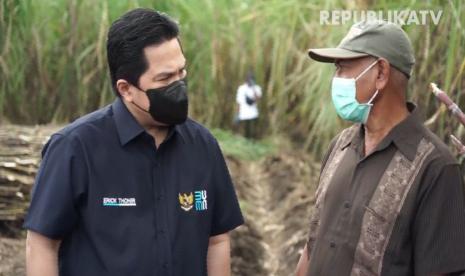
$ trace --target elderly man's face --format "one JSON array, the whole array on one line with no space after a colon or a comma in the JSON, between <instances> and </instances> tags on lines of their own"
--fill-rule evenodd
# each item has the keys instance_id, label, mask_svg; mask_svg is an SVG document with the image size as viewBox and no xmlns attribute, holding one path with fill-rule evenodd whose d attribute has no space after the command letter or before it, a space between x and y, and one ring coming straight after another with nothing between
<instances>
[{"instance_id":1,"label":"elderly man's face","mask_svg":"<svg viewBox=\"0 0 465 276\"><path fill-rule=\"evenodd\" d=\"M362 57L364 58L350 59L346 59L336 60L335 65L336 66L335 77L346 78L355 78L359 76L362 72L374 62L377 60L373 57ZM369 101L373 94L376 90L375 82L378 74L378 69L376 65L375 65L361 76L356 82L356 98L359 103L365 103Z\"/></svg>"}]
</instances>

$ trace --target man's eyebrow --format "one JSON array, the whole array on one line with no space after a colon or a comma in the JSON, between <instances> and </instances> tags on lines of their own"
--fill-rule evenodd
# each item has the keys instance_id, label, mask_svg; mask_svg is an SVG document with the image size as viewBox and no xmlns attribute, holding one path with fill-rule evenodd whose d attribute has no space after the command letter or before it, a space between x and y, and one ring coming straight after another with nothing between
<instances>
[{"instance_id":1,"label":"man's eyebrow","mask_svg":"<svg viewBox=\"0 0 465 276\"><path fill-rule=\"evenodd\" d=\"M187 65L187 63L184 63L184 65L181 69L173 71L167 71L161 72L154 76L153 78L154 80L162 77L169 77L176 74L178 71L182 71L182 70L186 69Z\"/></svg>"},{"instance_id":2,"label":"man's eyebrow","mask_svg":"<svg viewBox=\"0 0 465 276\"><path fill-rule=\"evenodd\" d=\"M172 75L174 74L171 72L162 72L160 73L159 73L155 75L154 75L152 79L155 80L166 78L171 76Z\"/></svg>"}]
</instances>

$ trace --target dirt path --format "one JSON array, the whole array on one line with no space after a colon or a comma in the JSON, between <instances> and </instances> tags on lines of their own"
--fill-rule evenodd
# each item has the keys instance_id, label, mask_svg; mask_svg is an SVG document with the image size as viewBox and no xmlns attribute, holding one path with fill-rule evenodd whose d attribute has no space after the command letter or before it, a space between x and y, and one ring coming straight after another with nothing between
<instances>
[{"instance_id":1,"label":"dirt path","mask_svg":"<svg viewBox=\"0 0 465 276\"><path fill-rule=\"evenodd\" d=\"M262 168L261 164L253 163L249 167L249 176L252 183L255 183L255 192L257 195L257 199L255 202L255 206L257 213L256 222L259 226L262 239L261 241L265 249L265 253L263 266L268 275L275 275L278 268L279 260L278 262L279 247L277 235L283 228L282 221L277 221L278 216L271 212L270 211L271 194L272 194L270 185L267 185L266 180L267 176Z\"/></svg>"},{"instance_id":2,"label":"dirt path","mask_svg":"<svg viewBox=\"0 0 465 276\"><path fill-rule=\"evenodd\" d=\"M280 234L282 233L285 228L284 222L276 212L279 208L274 208L269 204L273 201L272 197L273 193L272 187L268 181L269 176L261 163L254 163L249 166L249 175L253 183L256 183L256 188L257 200L255 203L257 210L257 216L256 221L259 226L262 239L261 241L265 249L264 263L263 266L268 275L277 275L279 269L280 263L279 259L282 239Z\"/></svg>"},{"instance_id":3,"label":"dirt path","mask_svg":"<svg viewBox=\"0 0 465 276\"><path fill-rule=\"evenodd\" d=\"M273 275L280 276L292 275L304 244L306 237L308 220L314 187L315 180L318 174L318 165L307 156L296 153L288 154L282 153L259 161L242 163L229 158L228 162L238 193L244 215L246 219L246 225L233 233L233 269L234 275L247 276ZM240 251L248 251L251 258L245 260L240 256ZM240 242L246 237L250 239L247 243ZM239 257L242 262L236 262Z\"/></svg>"},{"instance_id":4,"label":"dirt path","mask_svg":"<svg viewBox=\"0 0 465 276\"><path fill-rule=\"evenodd\" d=\"M19 239L7 238L0 237L0 276L21 276L25 275L25 269L24 264L25 260L24 241L23 239Z\"/></svg>"}]
</instances>

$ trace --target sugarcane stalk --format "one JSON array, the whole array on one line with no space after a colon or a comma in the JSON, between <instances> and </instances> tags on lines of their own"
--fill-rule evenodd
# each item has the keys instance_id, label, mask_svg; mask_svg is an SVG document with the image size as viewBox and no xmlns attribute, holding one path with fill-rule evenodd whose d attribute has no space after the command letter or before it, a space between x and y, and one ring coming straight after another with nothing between
<instances>
[{"instance_id":1,"label":"sugarcane stalk","mask_svg":"<svg viewBox=\"0 0 465 276\"><path fill-rule=\"evenodd\" d=\"M461 124L465 126L465 115L458 105L452 101L448 95L443 91L439 89L435 83L430 84L432 91L439 100L446 105L446 106L451 112L454 115L458 118L461 123Z\"/></svg>"},{"instance_id":2,"label":"sugarcane stalk","mask_svg":"<svg viewBox=\"0 0 465 276\"><path fill-rule=\"evenodd\" d=\"M443 90L439 89L437 85L434 83L430 83L430 87L433 93L439 101L443 103L450 111L459 121L464 127L465 125L465 115L458 105L453 101L450 98ZM451 141L453 143L461 157L465 157L465 147L458 138L453 135L450 135Z\"/></svg>"},{"instance_id":3,"label":"sugarcane stalk","mask_svg":"<svg viewBox=\"0 0 465 276\"><path fill-rule=\"evenodd\" d=\"M451 140L455 147L457 148L459 155L464 156L465 154L465 147L460 141L460 140L453 135L450 135Z\"/></svg>"}]
</instances>

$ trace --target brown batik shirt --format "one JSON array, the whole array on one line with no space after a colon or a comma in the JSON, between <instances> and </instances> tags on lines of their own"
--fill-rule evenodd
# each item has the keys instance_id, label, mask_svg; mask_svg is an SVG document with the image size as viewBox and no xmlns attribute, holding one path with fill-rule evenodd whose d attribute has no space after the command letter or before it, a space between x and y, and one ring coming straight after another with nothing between
<instances>
[{"instance_id":1,"label":"brown batik shirt","mask_svg":"<svg viewBox=\"0 0 465 276\"><path fill-rule=\"evenodd\" d=\"M368 156L364 157L364 128L359 124L346 129L334 139L323 161L315 207L311 218L308 245L310 260L308 276L381 275L401 276L406 275L430 275L436 273L447 273L465 270L465 192L459 165L448 149L446 145L423 125L415 105L407 103L410 114L406 119L393 128L390 132Z\"/></svg>"}]
</instances>

